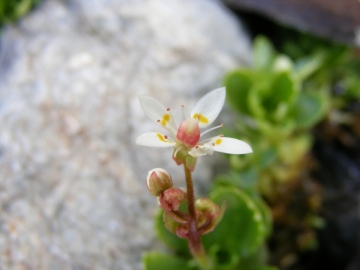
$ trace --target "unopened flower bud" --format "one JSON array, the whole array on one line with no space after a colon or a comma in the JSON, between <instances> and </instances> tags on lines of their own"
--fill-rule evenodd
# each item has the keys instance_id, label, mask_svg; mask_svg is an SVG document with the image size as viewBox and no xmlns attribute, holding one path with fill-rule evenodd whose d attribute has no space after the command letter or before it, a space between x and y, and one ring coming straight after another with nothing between
<instances>
[{"instance_id":1,"label":"unopened flower bud","mask_svg":"<svg viewBox=\"0 0 360 270\"><path fill-rule=\"evenodd\" d=\"M197 199L195 203L195 208L201 212L205 214L205 213L211 216L214 216L218 214L220 210L219 206L212 202L210 199L206 198L199 198L201 199Z\"/></svg>"},{"instance_id":2,"label":"unopened flower bud","mask_svg":"<svg viewBox=\"0 0 360 270\"><path fill-rule=\"evenodd\" d=\"M172 179L169 173L163 169L159 168L152 169L154 170L149 171L147 178L147 185L149 190L152 195L157 196L158 196L166 190L172 187L173 186Z\"/></svg>"},{"instance_id":3,"label":"unopened flower bud","mask_svg":"<svg viewBox=\"0 0 360 270\"><path fill-rule=\"evenodd\" d=\"M161 206L164 210L165 211L175 211L179 210L180 206L181 203L186 200L186 196L185 192L180 189L176 188L172 188L165 190L159 197L159 201Z\"/></svg>"},{"instance_id":4,"label":"unopened flower bud","mask_svg":"<svg viewBox=\"0 0 360 270\"><path fill-rule=\"evenodd\" d=\"M226 207L226 205L224 201L221 206L222 207L219 207L212 202L211 200L201 198L203 199L198 199L195 203L196 210L201 212L205 215L207 220L202 224L200 223L198 227L200 233L202 234L206 234L214 230L214 229L221 220L224 214Z\"/></svg>"},{"instance_id":5,"label":"unopened flower bud","mask_svg":"<svg viewBox=\"0 0 360 270\"><path fill-rule=\"evenodd\" d=\"M210 221L208 217L202 212L198 210L196 210L197 228L198 226L198 228L204 225L209 221Z\"/></svg>"}]
</instances>

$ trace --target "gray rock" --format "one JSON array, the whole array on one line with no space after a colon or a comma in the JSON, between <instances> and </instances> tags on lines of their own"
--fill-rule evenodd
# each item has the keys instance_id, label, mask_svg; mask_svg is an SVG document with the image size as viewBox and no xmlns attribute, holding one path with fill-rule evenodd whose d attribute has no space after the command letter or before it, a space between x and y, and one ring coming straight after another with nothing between
<instances>
[{"instance_id":1,"label":"gray rock","mask_svg":"<svg viewBox=\"0 0 360 270\"><path fill-rule=\"evenodd\" d=\"M349 0L334 1L322 0L309 0L305 1L293 0L221 0L230 7L236 10L241 10L263 15L281 24L315 35L337 42L348 44L348 45L360 47L360 5L359 1Z\"/></svg>"},{"instance_id":2,"label":"gray rock","mask_svg":"<svg viewBox=\"0 0 360 270\"><path fill-rule=\"evenodd\" d=\"M141 252L161 247L153 232L153 216L157 209L156 199L148 194L145 182L147 171L155 167L166 168L172 175L177 185L183 186L182 169L171 160L171 149L155 149L135 146L135 138L143 132L160 130L143 113L137 99L138 93L149 93L171 108L175 114L181 115L180 104L186 104L189 112L199 96L221 85L224 72L249 62L249 39L237 20L217 2L206 0L107 0L71 0L67 1L49 0L15 26L10 27L3 32L1 38L0 71L0 248L0 269L141 269ZM197 188L210 181L214 157L205 157L199 161L195 176Z\"/></svg>"}]
</instances>

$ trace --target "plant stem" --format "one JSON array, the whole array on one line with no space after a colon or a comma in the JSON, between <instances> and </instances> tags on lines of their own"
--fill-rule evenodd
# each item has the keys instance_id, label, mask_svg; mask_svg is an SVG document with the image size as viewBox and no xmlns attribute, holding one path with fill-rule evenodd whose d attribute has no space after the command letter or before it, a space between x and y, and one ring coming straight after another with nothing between
<instances>
[{"instance_id":1,"label":"plant stem","mask_svg":"<svg viewBox=\"0 0 360 270\"><path fill-rule=\"evenodd\" d=\"M206 254L201 241L201 236L197 228L197 220L195 206L195 200L193 184L191 172L185 164L184 166L187 189L187 207L190 218L188 225L189 234L188 239L189 248L193 256L197 261L200 267L207 270L211 269L210 262Z\"/></svg>"}]
</instances>

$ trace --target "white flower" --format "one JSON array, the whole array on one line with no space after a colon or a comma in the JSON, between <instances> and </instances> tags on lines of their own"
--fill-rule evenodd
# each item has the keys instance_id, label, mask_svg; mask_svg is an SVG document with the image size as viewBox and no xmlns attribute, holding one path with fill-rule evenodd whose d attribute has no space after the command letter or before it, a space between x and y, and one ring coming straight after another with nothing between
<instances>
[{"instance_id":1,"label":"white flower","mask_svg":"<svg viewBox=\"0 0 360 270\"><path fill-rule=\"evenodd\" d=\"M221 110L224 104L226 92L224 87L212 91L205 95L198 101L195 107L191 112L190 116L177 127L169 108L167 108L155 99L147 95L139 95L140 103L144 111L154 122L168 130L171 134L167 135L157 132L148 132L139 136L136 141L137 144L152 147L175 147L174 158L179 151L186 150L187 154L195 158L207 154L212 155L214 151L232 154L245 154L253 152L251 148L247 143L240 140L224 137L222 134L199 142L200 137L212 130L222 127L221 125L200 133L200 129L207 127L212 124Z\"/></svg>"}]
</instances>

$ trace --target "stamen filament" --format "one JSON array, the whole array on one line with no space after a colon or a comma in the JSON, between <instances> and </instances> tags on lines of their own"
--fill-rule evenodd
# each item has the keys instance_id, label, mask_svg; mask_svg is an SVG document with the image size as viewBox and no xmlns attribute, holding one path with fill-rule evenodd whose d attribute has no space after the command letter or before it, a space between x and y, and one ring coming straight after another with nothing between
<instances>
[{"instance_id":1,"label":"stamen filament","mask_svg":"<svg viewBox=\"0 0 360 270\"><path fill-rule=\"evenodd\" d=\"M224 124L220 124L222 125L216 126L205 131L200 134L200 138L201 137L205 134L216 129L224 127Z\"/></svg>"},{"instance_id":2,"label":"stamen filament","mask_svg":"<svg viewBox=\"0 0 360 270\"><path fill-rule=\"evenodd\" d=\"M184 105L181 105L182 109L182 113L183 121L187 120L186 119L184 109Z\"/></svg>"},{"instance_id":3,"label":"stamen filament","mask_svg":"<svg viewBox=\"0 0 360 270\"><path fill-rule=\"evenodd\" d=\"M171 138L168 137L170 136L164 135L164 139L165 137L166 141L171 142L176 142Z\"/></svg>"},{"instance_id":4,"label":"stamen filament","mask_svg":"<svg viewBox=\"0 0 360 270\"><path fill-rule=\"evenodd\" d=\"M223 137L222 133L221 135L219 135L206 139L202 141L198 142L198 145L202 145L211 141L214 141L219 138L223 138Z\"/></svg>"}]
</instances>

